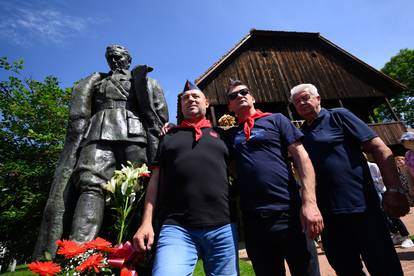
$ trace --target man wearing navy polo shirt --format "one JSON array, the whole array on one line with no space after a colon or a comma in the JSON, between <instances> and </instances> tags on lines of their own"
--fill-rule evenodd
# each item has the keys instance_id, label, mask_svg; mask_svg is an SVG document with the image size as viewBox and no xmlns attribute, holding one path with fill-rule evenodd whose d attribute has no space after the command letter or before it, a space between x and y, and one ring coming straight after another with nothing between
<instances>
[{"instance_id":1,"label":"man wearing navy polo shirt","mask_svg":"<svg viewBox=\"0 0 414 276\"><path fill-rule=\"evenodd\" d=\"M322 217L316 204L315 189L315 176L311 162L305 150L300 141L303 135L286 117L278 113L274 114L264 113L254 107L254 99L246 85L238 81L230 80L230 86L228 90L229 110L235 113L240 124L237 128L230 129L229 134L237 169L237 182L239 187L245 234L246 248L253 265L256 275L285 275L284 259L286 260L292 275L319 275L317 259L312 263L312 249L315 253L313 240L307 240L306 235L311 239L315 238L323 229ZM296 182L289 165L288 152L293 157L298 173L302 181L302 200L299 193L299 186Z\"/></svg>"},{"instance_id":2,"label":"man wearing navy polo shirt","mask_svg":"<svg viewBox=\"0 0 414 276\"><path fill-rule=\"evenodd\" d=\"M299 115L306 120L301 129L305 136L302 141L311 159L315 169L317 186L316 193L319 207L324 218L325 228L322 234L322 240L328 261L335 270L338 275L363 275L361 257L371 275L403 275L400 263L394 248L370 173L367 163L363 155L363 151L372 155L379 167L387 190L383 198L383 207L391 216L398 217L408 213L408 202L404 195L399 192L400 183L391 150L384 143L368 126L347 109L343 108L325 109L321 107L319 94L315 86L311 84L301 84L292 88L291 93L291 99Z\"/></svg>"}]
</instances>

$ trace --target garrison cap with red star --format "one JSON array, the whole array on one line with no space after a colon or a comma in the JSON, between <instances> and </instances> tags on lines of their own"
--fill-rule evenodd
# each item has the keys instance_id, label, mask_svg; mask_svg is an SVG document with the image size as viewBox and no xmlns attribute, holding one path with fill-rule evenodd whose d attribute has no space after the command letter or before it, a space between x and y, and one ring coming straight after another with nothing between
<instances>
[{"instance_id":1,"label":"garrison cap with red star","mask_svg":"<svg viewBox=\"0 0 414 276\"><path fill-rule=\"evenodd\" d=\"M186 82L182 93L183 93L190 90L197 90L201 91L201 89L196 86L196 85L192 83L188 80Z\"/></svg>"}]
</instances>

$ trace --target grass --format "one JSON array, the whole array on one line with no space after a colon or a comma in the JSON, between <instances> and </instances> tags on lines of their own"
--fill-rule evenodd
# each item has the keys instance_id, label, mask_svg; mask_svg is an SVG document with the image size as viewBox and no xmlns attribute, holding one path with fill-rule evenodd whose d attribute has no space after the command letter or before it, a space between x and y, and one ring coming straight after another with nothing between
<instances>
[{"instance_id":1,"label":"grass","mask_svg":"<svg viewBox=\"0 0 414 276\"><path fill-rule=\"evenodd\" d=\"M251 264L245 261L241 260L239 260L239 264L240 274L242 276L246 276L255 275L254 272L253 268ZM203 265L201 260L200 259L197 263L193 276L204 276L205 274L204 275Z\"/></svg>"},{"instance_id":2,"label":"grass","mask_svg":"<svg viewBox=\"0 0 414 276\"><path fill-rule=\"evenodd\" d=\"M27 270L27 265L17 265L16 268L15 272L8 272L0 274L2 276L32 276L36 275Z\"/></svg>"}]
</instances>

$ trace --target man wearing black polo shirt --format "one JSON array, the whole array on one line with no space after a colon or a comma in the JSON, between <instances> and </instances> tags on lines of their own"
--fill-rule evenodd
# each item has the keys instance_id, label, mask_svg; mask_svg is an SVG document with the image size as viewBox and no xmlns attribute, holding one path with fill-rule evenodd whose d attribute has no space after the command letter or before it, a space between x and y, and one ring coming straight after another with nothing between
<instances>
[{"instance_id":1,"label":"man wearing black polo shirt","mask_svg":"<svg viewBox=\"0 0 414 276\"><path fill-rule=\"evenodd\" d=\"M303 135L286 117L278 113L274 114L264 113L254 107L254 99L246 85L238 81L231 80L228 92L229 110L235 113L239 122L240 126L229 130L229 135L236 161L237 173L237 183L239 188L244 225L246 246L247 252L252 262L256 275L285 275L285 269L284 260L286 260L292 275L319 275L316 253L312 262L312 251L315 252L315 246L312 239L319 235L323 228L323 223L321 215L316 204L315 189L315 177L312 165L307 154L300 141ZM302 183L302 200L299 193L299 187L292 173L288 159L288 152L292 156Z\"/></svg>"},{"instance_id":2,"label":"man wearing black polo shirt","mask_svg":"<svg viewBox=\"0 0 414 276\"><path fill-rule=\"evenodd\" d=\"M321 108L319 95L315 86L311 84L302 84L291 88L291 99L299 115L306 120L301 129L304 134L303 143L313 163L316 173L318 205L324 218L325 228L322 234L322 240L328 260L338 275L363 275L361 257L371 275L403 275L400 263L394 248L371 176L367 163L363 155L363 151L372 155L379 167L387 190L383 198L384 210L394 217L405 215L409 210L407 200L404 195L399 192L400 183L391 150L384 143L368 126L348 110L344 108L325 109Z\"/></svg>"},{"instance_id":3,"label":"man wearing black polo shirt","mask_svg":"<svg viewBox=\"0 0 414 276\"><path fill-rule=\"evenodd\" d=\"M224 141L219 138L222 134L220 129L212 128L211 124L205 117L208 101L198 87L187 81L184 90L181 95L181 106L184 119L182 123L164 136L160 143L154 169L147 190L142 223L133 238L135 246L139 251L150 250L154 240L154 232L152 224L153 212L156 204L158 190L162 201L162 226L157 244L152 276L162 276L169 275L176 276L191 275L193 271L199 255L202 259L206 275L238 275L237 239L234 225L230 223L227 171L226 161L229 156L229 151Z\"/></svg>"}]
</instances>

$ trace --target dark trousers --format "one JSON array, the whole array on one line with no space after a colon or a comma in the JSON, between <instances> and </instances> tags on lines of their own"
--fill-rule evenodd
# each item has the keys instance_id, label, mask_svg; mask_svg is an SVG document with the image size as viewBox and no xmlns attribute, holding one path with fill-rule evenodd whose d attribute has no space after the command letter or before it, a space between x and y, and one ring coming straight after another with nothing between
<instances>
[{"instance_id":1,"label":"dark trousers","mask_svg":"<svg viewBox=\"0 0 414 276\"><path fill-rule=\"evenodd\" d=\"M327 259L336 272L338 276L352 276L365 275L362 270L362 264L361 257L371 276L394 276L403 275L401 265L393 245L386 222L385 214L379 210L362 213L352 214L343 214L328 216L324 216L324 221L325 227L322 233L322 241Z\"/></svg>"},{"instance_id":2,"label":"dark trousers","mask_svg":"<svg viewBox=\"0 0 414 276\"><path fill-rule=\"evenodd\" d=\"M121 169L121 164L126 166L128 161L141 165L147 161L146 154L145 144L117 141L99 141L86 144L82 149L74 171L76 185L80 193L88 193L100 195L103 195L103 190L101 185L107 182L113 175L115 169Z\"/></svg>"},{"instance_id":3,"label":"dark trousers","mask_svg":"<svg viewBox=\"0 0 414 276\"><path fill-rule=\"evenodd\" d=\"M289 216L284 212L278 212L265 218L245 218L244 223L246 246L247 253L252 263L256 276L266 276L285 275L285 267L284 260L288 264L291 275L295 276L310 275L315 276L320 275L319 266L316 248L313 240L308 240L301 229L300 222L298 217L290 218L286 220L285 215Z\"/></svg>"},{"instance_id":4,"label":"dark trousers","mask_svg":"<svg viewBox=\"0 0 414 276\"><path fill-rule=\"evenodd\" d=\"M393 234L397 234L398 233L403 237L409 236L409 233L406 227L400 218L396 218L388 217L388 221L390 230Z\"/></svg>"}]
</instances>

